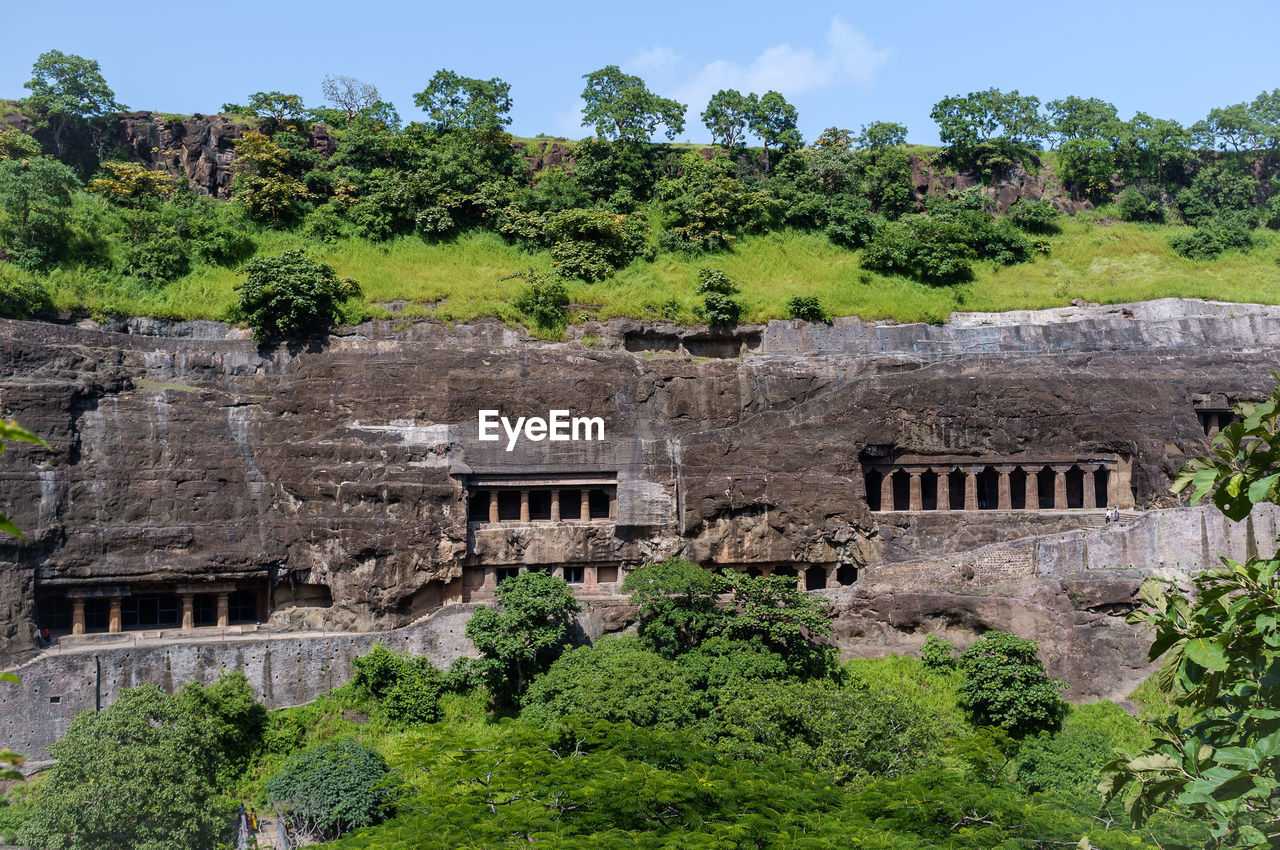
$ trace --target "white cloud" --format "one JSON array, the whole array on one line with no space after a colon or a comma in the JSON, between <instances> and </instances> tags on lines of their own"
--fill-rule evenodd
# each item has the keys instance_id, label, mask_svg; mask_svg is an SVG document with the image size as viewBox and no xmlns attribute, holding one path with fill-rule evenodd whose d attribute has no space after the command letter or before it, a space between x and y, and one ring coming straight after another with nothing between
<instances>
[{"instance_id":1,"label":"white cloud","mask_svg":"<svg viewBox=\"0 0 1280 850\"><path fill-rule=\"evenodd\" d=\"M855 29L840 15L832 17L822 45L797 47L785 42L766 49L746 64L724 59L713 60L695 69L670 47L657 45L641 50L624 63L624 70L644 76L651 89L689 105L687 124L690 128L698 126L698 117L713 92L727 88L760 93L775 89L790 98L831 86L851 84L865 89L873 83L876 72L890 60L893 52L888 48L878 48L864 35Z\"/></svg>"}]
</instances>

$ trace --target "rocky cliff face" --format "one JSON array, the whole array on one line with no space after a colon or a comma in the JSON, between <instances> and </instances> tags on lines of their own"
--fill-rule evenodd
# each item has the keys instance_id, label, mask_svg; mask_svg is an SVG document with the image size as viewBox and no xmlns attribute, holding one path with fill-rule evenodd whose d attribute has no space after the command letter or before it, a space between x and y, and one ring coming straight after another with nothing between
<instances>
[{"instance_id":1,"label":"rocky cliff face","mask_svg":"<svg viewBox=\"0 0 1280 850\"><path fill-rule=\"evenodd\" d=\"M866 466L898 458L945 458L948 468L1100 457L1124 470L1125 499L1141 507L1173 504L1166 487L1185 457L1208 448L1201 408L1264 395L1280 362L1280 310L1168 300L1154 304L956 318L949 326L780 322L727 335L622 321L580 328L568 343L541 343L494 322L465 326L366 324L327 338L263 351L242 333L209 322L168 325L152 321L77 326L0 321L0 411L44 436L51 448L13 447L0 458L4 505L30 539L0 543L3 649L12 656L32 646L38 601L74 590L256 581L272 588L275 617L310 594L326 598L309 614L328 628L396 627L448 600L478 592L491 570L522 566L626 568L673 554L739 569L856 569L857 580L834 597L844 646L853 653L913 645L940 621L971 629L1010 627L1049 642L1064 660L1087 650L1091 635L1111 635L1114 656L1141 668L1141 647L1118 616L1132 606L1138 572L1108 573L1105 562L1065 559L1051 569L1026 553L964 559L980 547L1091 525L1087 511L872 511ZM505 477L566 487L586 475L616 480L616 505L608 520L583 524L468 521L475 482ZM605 441L480 441L476 412L492 407L514 418L564 409L605 421ZM1068 589L1083 576L1096 604L1074 603ZM1108 683L1086 681L1096 670L1077 674L1085 693L1110 692ZM1175 567L1184 574L1201 566L1202 552Z\"/></svg>"}]
</instances>

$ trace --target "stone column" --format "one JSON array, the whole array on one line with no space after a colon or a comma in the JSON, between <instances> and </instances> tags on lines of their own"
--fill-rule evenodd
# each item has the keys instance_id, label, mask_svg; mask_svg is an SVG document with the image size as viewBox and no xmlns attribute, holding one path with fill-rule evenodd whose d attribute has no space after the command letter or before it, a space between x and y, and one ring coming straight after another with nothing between
<instances>
[{"instance_id":1,"label":"stone column","mask_svg":"<svg viewBox=\"0 0 1280 850\"><path fill-rule=\"evenodd\" d=\"M489 504L489 523L495 523L499 522L498 502L498 490L488 490Z\"/></svg>"},{"instance_id":2,"label":"stone column","mask_svg":"<svg viewBox=\"0 0 1280 850\"><path fill-rule=\"evenodd\" d=\"M1211 441L1215 437L1220 433L1222 422L1219 413L1208 413L1206 416L1208 427L1208 436Z\"/></svg>"},{"instance_id":3,"label":"stone column","mask_svg":"<svg viewBox=\"0 0 1280 850\"><path fill-rule=\"evenodd\" d=\"M940 511L950 511L950 479L949 475L950 471L945 469L937 472L936 505L936 509Z\"/></svg>"},{"instance_id":4,"label":"stone column","mask_svg":"<svg viewBox=\"0 0 1280 850\"><path fill-rule=\"evenodd\" d=\"M550 520L553 522L560 522L561 519L560 512L559 490L554 488L551 492L550 509Z\"/></svg>"},{"instance_id":5,"label":"stone column","mask_svg":"<svg viewBox=\"0 0 1280 850\"><path fill-rule=\"evenodd\" d=\"M1039 505L1038 472L1034 471L1028 471L1025 476L1024 485L1024 509L1031 511L1039 511Z\"/></svg>"},{"instance_id":6,"label":"stone column","mask_svg":"<svg viewBox=\"0 0 1280 850\"><path fill-rule=\"evenodd\" d=\"M1063 510L1067 508L1066 478L1065 479L1066 471L1069 467L1065 468L1055 465L1052 469L1054 476L1054 508L1057 510Z\"/></svg>"},{"instance_id":7,"label":"stone column","mask_svg":"<svg viewBox=\"0 0 1280 850\"><path fill-rule=\"evenodd\" d=\"M85 598L73 598L72 635L83 635L86 630L85 605Z\"/></svg>"},{"instance_id":8,"label":"stone column","mask_svg":"<svg viewBox=\"0 0 1280 850\"><path fill-rule=\"evenodd\" d=\"M579 519L584 522L590 520L589 499L589 491L585 489L580 491L580 502Z\"/></svg>"},{"instance_id":9,"label":"stone column","mask_svg":"<svg viewBox=\"0 0 1280 850\"><path fill-rule=\"evenodd\" d=\"M997 504L997 510L1007 511L1011 509L1011 482L1010 478L1011 468L1007 466L997 467L998 477Z\"/></svg>"},{"instance_id":10,"label":"stone column","mask_svg":"<svg viewBox=\"0 0 1280 850\"><path fill-rule=\"evenodd\" d=\"M881 511L894 511L893 495L892 476L894 470L890 467L883 475L881 485Z\"/></svg>"},{"instance_id":11,"label":"stone column","mask_svg":"<svg viewBox=\"0 0 1280 850\"><path fill-rule=\"evenodd\" d=\"M771 577L773 569L772 565L768 566L764 566L760 567L761 576L766 578Z\"/></svg>"},{"instance_id":12,"label":"stone column","mask_svg":"<svg viewBox=\"0 0 1280 850\"><path fill-rule=\"evenodd\" d=\"M598 587L598 570L597 566L592 565L583 567L583 587L593 589Z\"/></svg>"},{"instance_id":13,"label":"stone column","mask_svg":"<svg viewBox=\"0 0 1280 850\"><path fill-rule=\"evenodd\" d=\"M1095 470L1091 465L1089 468L1084 469L1083 480L1083 507L1086 509L1096 509L1096 505Z\"/></svg>"},{"instance_id":14,"label":"stone column","mask_svg":"<svg viewBox=\"0 0 1280 850\"><path fill-rule=\"evenodd\" d=\"M496 589L497 583L496 568L492 566L486 566L484 569L484 579L482 587L487 590L491 590Z\"/></svg>"},{"instance_id":15,"label":"stone column","mask_svg":"<svg viewBox=\"0 0 1280 850\"><path fill-rule=\"evenodd\" d=\"M609 508L608 519L616 521L617 515L617 496L616 487L608 491Z\"/></svg>"},{"instance_id":16,"label":"stone column","mask_svg":"<svg viewBox=\"0 0 1280 850\"><path fill-rule=\"evenodd\" d=\"M186 630L190 630L194 628L194 594L190 593L183 593L180 595L181 603L181 629Z\"/></svg>"},{"instance_id":17,"label":"stone column","mask_svg":"<svg viewBox=\"0 0 1280 850\"><path fill-rule=\"evenodd\" d=\"M921 472L917 471L910 472L909 483L909 501L908 510L917 512L922 510L922 497Z\"/></svg>"},{"instance_id":18,"label":"stone column","mask_svg":"<svg viewBox=\"0 0 1280 850\"><path fill-rule=\"evenodd\" d=\"M118 633L122 632L122 597L110 597L109 602L109 620L108 633Z\"/></svg>"},{"instance_id":19,"label":"stone column","mask_svg":"<svg viewBox=\"0 0 1280 850\"><path fill-rule=\"evenodd\" d=\"M218 592L216 598L217 627L224 628L229 625L229 592Z\"/></svg>"},{"instance_id":20,"label":"stone column","mask_svg":"<svg viewBox=\"0 0 1280 850\"><path fill-rule=\"evenodd\" d=\"M969 511L974 511L978 509L978 503L976 481L976 474L971 471L965 473L965 495L964 510Z\"/></svg>"},{"instance_id":21,"label":"stone column","mask_svg":"<svg viewBox=\"0 0 1280 850\"><path fill-rule=\"evenodd\" d=\"M526 524L530 522L529 492L526 488L520 491L520 522Z\"/></svg>"}]
</instances>

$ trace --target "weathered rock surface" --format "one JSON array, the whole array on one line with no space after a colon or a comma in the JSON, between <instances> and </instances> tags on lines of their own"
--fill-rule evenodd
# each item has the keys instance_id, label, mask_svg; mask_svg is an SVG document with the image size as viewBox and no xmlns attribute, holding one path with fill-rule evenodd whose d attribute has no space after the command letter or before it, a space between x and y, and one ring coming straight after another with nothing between
<instances>
[{"instance_id":1,"label":"weathered rock surface","mask_svg":"<svg viewBox=\"0 0 1280 850\"><path fill-rule=\"evenodd\" d=\"M494 322L459 326L366 324L327 338L261 351L243 332L208 322L171 324L141 320L80 327L0 321L0 412L43 435L51 449L16 446L0 457L0 496L29 541L0 543L1 646L10 659L32 649L36 596L70 586L256 580L271 583L282 622L347 629L398 627L433 607L467 570L517 565L618 564L625 568L673 554L739 568L844 564L859 569L854 587L826 591L837 608L842 647L854 654L915 647L932 628L957 636L1002 627L1041 640L1055 673L1071 680L1076 697L1119 693L1144 668L1144 644L1121 622L1138 575L1166 567L1180 574L1201 567L1205 546L1167 546L1171 526L1133 524L1125 530L1088 528L1090 517L1063 512L874 513L867 507L864 455L969 458L1116 457L1126 465L1130 494L1140 508L1173 504L1166 486L1184 458L1208 448L1196 404L1261 397L1280 363L1280 309L1170 301L1001 316L962 315L946 326L779 322L730 334L622 321L580 328L569 342L545 344ZM619 513L609 524L484 527L467 522L467 481L475 475L581 475L616 475ZM604 442L480 442L475 422L480 407L533 416L558 407L606 421ZM1186 532L1209 545L1241 546L1238 533L1197 519ZM1047 534L1067 535L1029 555L1016 541ZM1190 552L1186 559L1160 564L1164 551ZM1252 544L1276 533L1269 517ZM620 613L602 631L626 625Z\"/></svg>"}]
</instances>

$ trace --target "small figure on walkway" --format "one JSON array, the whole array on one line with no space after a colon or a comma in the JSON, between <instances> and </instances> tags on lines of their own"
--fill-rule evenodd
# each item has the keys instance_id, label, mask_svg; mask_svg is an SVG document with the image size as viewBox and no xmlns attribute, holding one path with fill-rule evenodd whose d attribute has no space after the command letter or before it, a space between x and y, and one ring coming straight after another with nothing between
<instances>
[{"instance_id":1,"label":"small figure on walkway","mask_svg":"<svg viewBox=\"0 0 1280 850\"><path fill-rule=\"evenodd\" d=\"M249 825L252 833L256 834L259 830L259 824L258 817L255 809L251 808L249 814Z\"/></svg>"}]
</instances>

